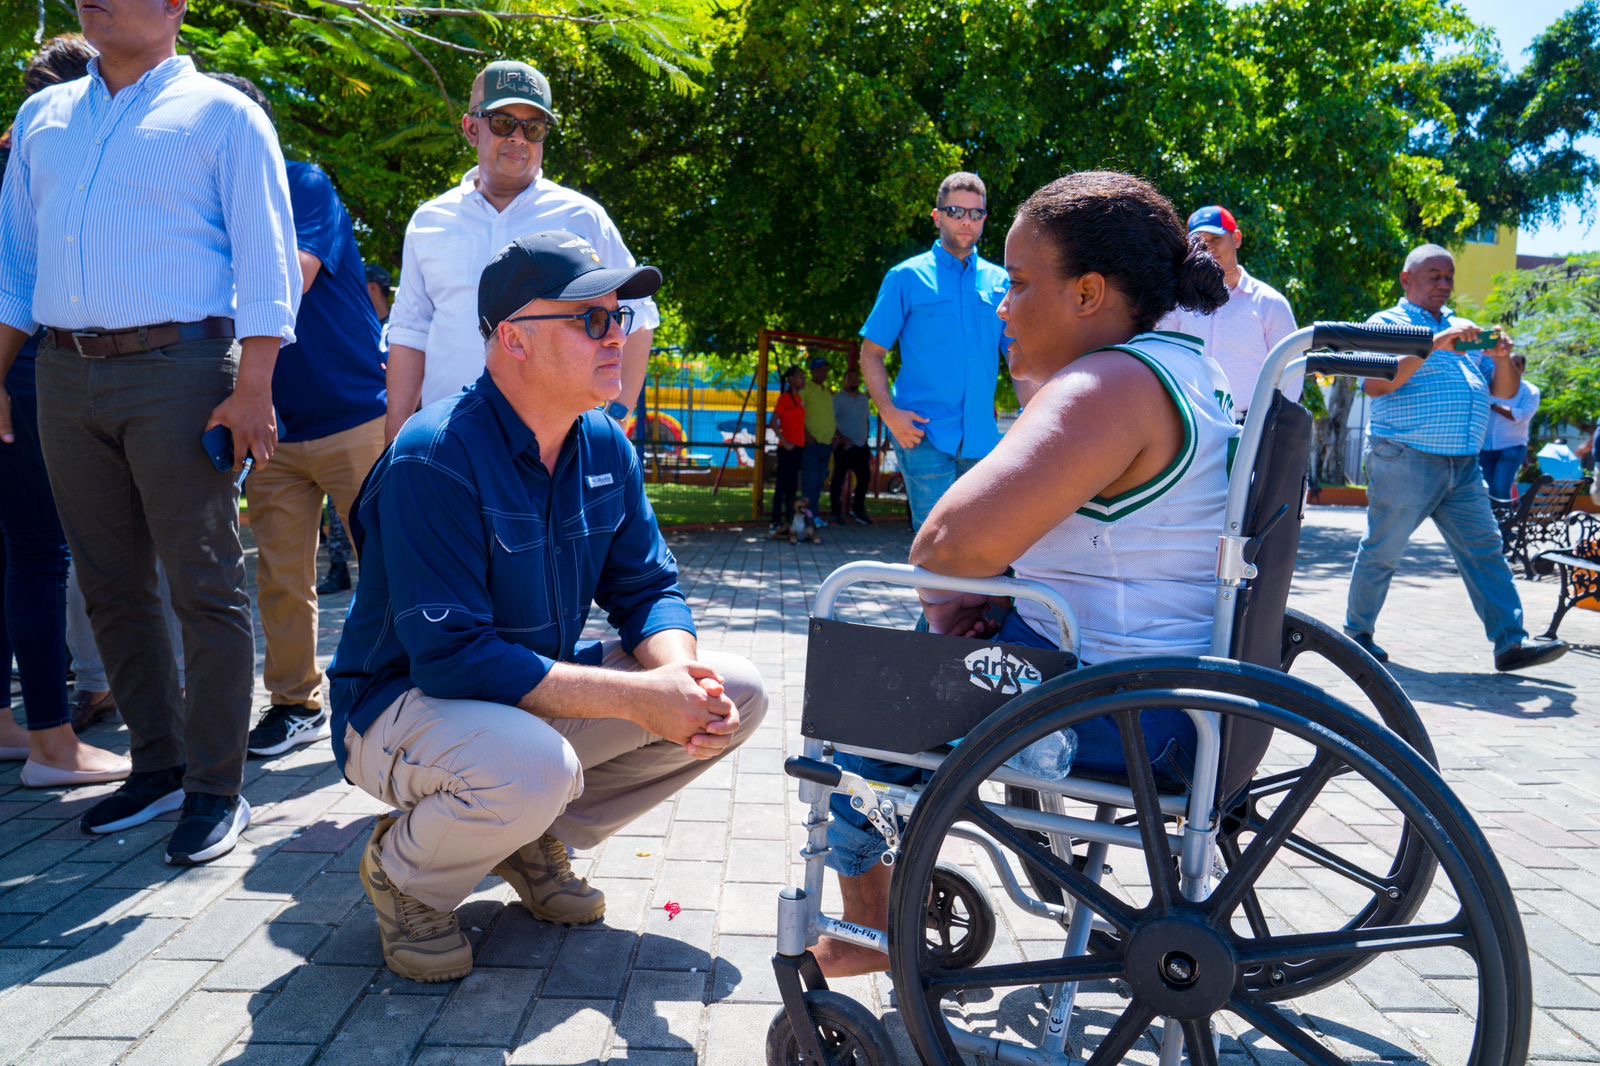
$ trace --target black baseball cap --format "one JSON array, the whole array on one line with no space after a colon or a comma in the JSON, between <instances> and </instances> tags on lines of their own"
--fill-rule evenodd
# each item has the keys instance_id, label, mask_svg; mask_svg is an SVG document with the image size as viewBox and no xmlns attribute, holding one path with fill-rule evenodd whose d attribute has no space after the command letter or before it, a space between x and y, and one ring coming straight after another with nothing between
<instances>
[{"instance_id":1,"label":"black baseball cap","mask_svg":"<svg viewBox=\"0 0 1600 1066\"><path fill-rule=\"evenodd\" d=\"M392 276L386 268L376 263L367 263L365 267L366 278L367 282L377 284L386 291L394 289Z\"/></svg>"},{"instance_id":2,"label":"black baseball cap","mask_svg":"<svg viewBox=\"0 0 1600 1066\"><path fill-rule=\"evenodd\" d=\"M479 330L486 340L503 320L535 299L570 301L591 299L615 292L619 299L641 299L657 293L663 280L659 270L651 266L615 269L604 268L599 254L585 238L566 231L549 231L519 238L500 250L482 271L478 289Z\"/></svg>"}]
</instances>

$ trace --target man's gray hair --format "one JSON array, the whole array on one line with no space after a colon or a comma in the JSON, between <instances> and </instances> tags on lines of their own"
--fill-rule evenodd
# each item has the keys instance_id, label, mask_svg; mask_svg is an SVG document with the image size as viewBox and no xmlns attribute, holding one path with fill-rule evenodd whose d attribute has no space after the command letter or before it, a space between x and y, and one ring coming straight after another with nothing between
<instances>
[{"instance_id":1,"label":"man's gray hair","mask_svg":"<svg viewBox=\"0 0 1600 1066\"><path fill-rule=\"evenodd\" d=\"M1453 253L1441 245L1429 243L1414 248L1406 257L1403 267L1403 272L1411 272L1424 262L1437 258L1445 258L1454 261Z\"/></svg>"}]
</instances>

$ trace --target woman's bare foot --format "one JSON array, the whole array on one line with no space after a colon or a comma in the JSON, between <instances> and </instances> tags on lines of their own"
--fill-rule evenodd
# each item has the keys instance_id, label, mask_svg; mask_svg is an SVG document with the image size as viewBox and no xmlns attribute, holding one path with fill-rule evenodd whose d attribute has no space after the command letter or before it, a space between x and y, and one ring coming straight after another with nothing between
<instances>
[{"instance_id":1,"label":"woman's bare foot","mask_svg":"<svg viewBox=\"0 0 1600 1066\"><path fill-rule=\"evenodd\" d=\"M831 979L857 976L888 971L890 967L887 954L823 935L811 950L824 976Z\"/></svg>"},{"instance_id":2,"label":"woman's bare foot","mask_svg":"<svg viewBox=\"0 0 1600 1066\"><path fill-rule=\"evenodd\" d=\"M878 930L884 930L887 924L892 871L888 866L876 865L858 877L839 876L844 921ZM884 953L824 935L812 950L825 977L840 978L888 971L889 958Z\"/></svg>"},{"instance_id":3,"label":"woman's bare foot","mask_svg":"<svg viewBox=\"0 0 1600 1066\"><path fill-rule=\"evenodd\" d=\"M9 708L5 708L0 714L0 748L23 750L29 750L29 733L16 723Z\"/></svg>"},{"instance_id":4,"label":"woman's bare foot","mask_svg":"<svg viewBox=\"0 0 1600 1066\"><path fill-rule=\"evenodd\" d=\"M129 760L115 753L81 742L69 724L48 729L24 733L32 762L62 770L96 772L109 772L129 767Z\"/></svg>"}]
</instances>

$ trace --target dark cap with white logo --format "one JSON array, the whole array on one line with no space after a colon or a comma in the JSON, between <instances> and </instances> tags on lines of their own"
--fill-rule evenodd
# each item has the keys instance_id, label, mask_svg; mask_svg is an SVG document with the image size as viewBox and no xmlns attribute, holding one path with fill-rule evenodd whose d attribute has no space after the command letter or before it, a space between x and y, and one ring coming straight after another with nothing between
<instances>
[{"instance_id":1,"label":"dark cap with white logo","mask_svg":"<svg viewBox=\"0 0 1600 1066\"><path fill-rule=\"evenodd\" d=\"M615 292L619 299L640 299L656 294L663 280L659 271L651 266L611 269L604 268L597 250L585 239L567 231L548 231L517 239L498 252L481 273L478 291L479 330L487 340L499 324L533 300L577 301L591 299Z\"/></svg>"}]
</instances>

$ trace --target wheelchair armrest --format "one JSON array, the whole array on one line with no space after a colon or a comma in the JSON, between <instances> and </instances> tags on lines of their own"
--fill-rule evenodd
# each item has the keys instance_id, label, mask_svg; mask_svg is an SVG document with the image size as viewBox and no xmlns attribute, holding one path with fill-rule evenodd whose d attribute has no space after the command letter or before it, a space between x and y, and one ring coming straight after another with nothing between
<instances>
[{"instance_id":1,"label":"wheelchair armrest","mask_svg":"<svg viewBox=\"0 0 1600 1066\"><path fill-rule=\"evenodd\" d=\"M1075 611L1059 592L1042 583L1009 577L971 578L949 576L906 564L893 564L858 561L841 566L828 575L819 586L813 606L813 617L820 619L832 619L835 602L840 593L851 585L873 582L999 597L1008 597L1033 600L1047 608L1056 619L1061 633L1060 649L1077 656L1079 631Z\"/></svg>"}]
</instances>

